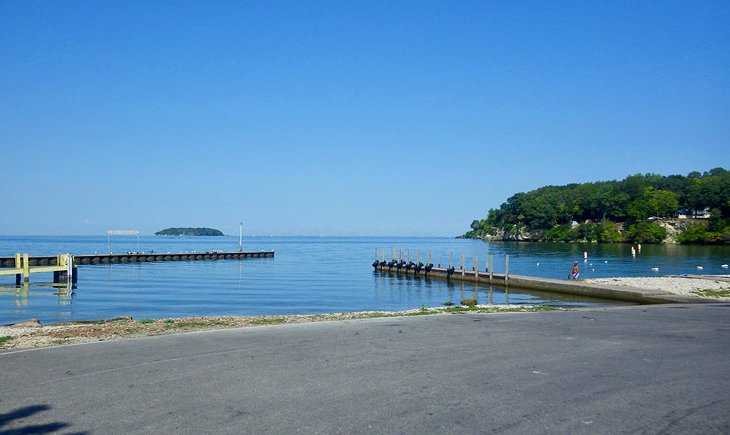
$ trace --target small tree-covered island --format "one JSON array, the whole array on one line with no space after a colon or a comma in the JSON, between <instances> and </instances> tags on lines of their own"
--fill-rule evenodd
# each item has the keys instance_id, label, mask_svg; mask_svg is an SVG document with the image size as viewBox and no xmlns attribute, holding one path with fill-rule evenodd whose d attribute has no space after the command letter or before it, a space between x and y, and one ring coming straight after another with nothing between
<instances>
[{"instance_id":1,"label":"small tree-covered island","mask_svg":"<svg viewBox=\"0 0 730 435\"><path fill-rule=\"evenodd\" d=\"M160 236L222 236L224 235L220 230L208 228L169 228L161 230L155 233L155 235Z\"/></svg>"},{"instance_id":2,"label":"small tree-covered island","mask_svg":"<svg viewBox=\"0 0 730 435\"><path fill-rule=\"evenodd\" d=\"M542 187L532 191L514 194L497 209L490 209L486 218L472 221L471 230L461 237L489 240L520 241L606 242L730 244L730 172L721 167L703 173L692 172L686 176L677 175L639 174L629 176L620 181L607 181Z\"/></svg>"}]
</instances>

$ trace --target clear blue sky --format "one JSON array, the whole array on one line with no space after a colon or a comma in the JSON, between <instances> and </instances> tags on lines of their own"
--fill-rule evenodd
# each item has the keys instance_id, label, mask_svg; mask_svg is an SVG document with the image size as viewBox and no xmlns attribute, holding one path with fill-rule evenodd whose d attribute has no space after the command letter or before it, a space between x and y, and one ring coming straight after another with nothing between
<instances>
[{"instance_id":1,"label":"clear blue sky","mask_svg":"<svg viewBox=\"0 0 730 435\"><path fill-rule=\"evenodd\" d=\"M211 1L5 1L0 2L0 167L3 179L0 234L104 234L106 229L138 229L148 234L170 226L208 226L236 235L242 219L246 235L458 235L512 194L546 185L617 179L636 173L683 174L730 166L730 1L522 1Z\"/></svg>"}]
</instances>

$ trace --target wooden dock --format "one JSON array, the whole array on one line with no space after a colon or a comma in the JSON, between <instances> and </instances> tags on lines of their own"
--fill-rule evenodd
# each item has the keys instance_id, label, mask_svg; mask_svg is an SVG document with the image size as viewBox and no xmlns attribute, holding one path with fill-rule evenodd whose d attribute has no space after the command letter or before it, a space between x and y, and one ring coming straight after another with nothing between
<instances>
[{"instance_id":1,"label":"wooden dock","mask_svg":"<svg viewBox=\"0 0 730 435\"><path fill-rule=\"evenodd\" d=\"M132 263L141 262L176 261L213 260L236 259L265 258L274 258L274 251L225 252L219 251L211 251L209 252L152 253L95 254L88 254L72 255L74 265L95 264ZM57 256L29 256L29 266L53 266L57 265ZM0 268L15 267L15 256L0 256Z\"/></svg>"},{"instance_id":2,"label":"wooden dock","mask_svg":"<svg viewBox=\"0 0 730 435\"><path fill-rule=\"evenodd\" d=\"M16 275L16 284L20 285L21 279L27 283L31 274L45 272L54 272L54 283L66 281L77 282L77 266L82 265L135 263L146 262L173 261L222 260L261 258L274 258L274 251L225 252L219 251L211 251L209 252L153 253L98 254L86 254L78 255L64 254L52 256L29 256L28 254L0 257L0 275Z\"/></svg>"},{"instance_id":3,"label":"wooden dock","mask_svg":"<svg viewBox=\"0 0 730 435\"><path fill-rule=\"evenodd\" d=\"M0 275L15 275L16 281L16 285L20 285L22 281L28 284L31 274L53 272L53 283L67 282L74 283L77 281L76 274L76 268L73 263L73 257L69 254L61 254L54 257L52 262L49 260L45 265L31 264L29 255L26 253L22 254L18 253L11 257L12 261L9 269L4 269L0 268Z\"/></svg>"}]
</instances>

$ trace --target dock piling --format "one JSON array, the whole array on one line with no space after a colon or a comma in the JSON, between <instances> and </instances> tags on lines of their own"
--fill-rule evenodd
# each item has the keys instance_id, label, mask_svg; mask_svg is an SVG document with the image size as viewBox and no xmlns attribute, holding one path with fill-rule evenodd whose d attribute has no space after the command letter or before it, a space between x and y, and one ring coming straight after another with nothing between
<instances>
[{"instance_id":1,"label":"dock piling","mask_svg":"<svg viewBox=\"0 0 730 435\"><path fill-rule=\"evenodd\" d=\"M490 254L489 257L489 269L488 267L489 274L489 278L490 282L492 281L493 277L493 254Z\"/></svg>"},{"instance_id":2,"label":"dock piling","mask_svg":"<svg viewBox=\"0 0 730 435\"><path fill-rule=\"evenodd\" d=\"M506 255L505 258L506 263L505 268L505 282L507 282L509 278L509 255Z\"/></svg>"},{"instance_id":3,"label":"dock piling","mask_svg":"<svg viewBox=\"0 0 730 435\"><path fill-rule=\"evenodd\" d=\"M479 277L478 262L478 254L475 254L473 261L473 267L475 279L478 281Z\"/></svg>"},{"instance_id":4,"label":"dock piling","mask_svg":"<svg viewBox=\"0 0 730 435\"><path fill-rule=\"evenodd\" d=\"M24 252L23 257L23 274L24 282L29 282L30 273L29 260L29 254Z\"/></svg>"}]
</instances>

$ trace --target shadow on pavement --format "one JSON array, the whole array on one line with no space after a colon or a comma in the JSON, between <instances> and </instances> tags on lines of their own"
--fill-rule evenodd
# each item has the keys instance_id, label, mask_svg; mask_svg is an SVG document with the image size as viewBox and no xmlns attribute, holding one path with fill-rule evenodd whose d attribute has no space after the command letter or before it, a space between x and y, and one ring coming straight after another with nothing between
<instances>
[{"instance_id":1,"label":"shadow on pavement","mask_svg":"<svg viewBox=\"0 0 730 435\"><path fill-rule=\"evenodd\" d=\"M50 410L51 406L43 404L18 408L10 412L6 413L0 414L0 435L33 434L38 434L53 433L69 427L69 423L59 422L40 424L32 424L23 426L24 420L28 418L44 411ZM84 432L74 432L79 435L84 434Z\"/></svg>"}]
</instances>

